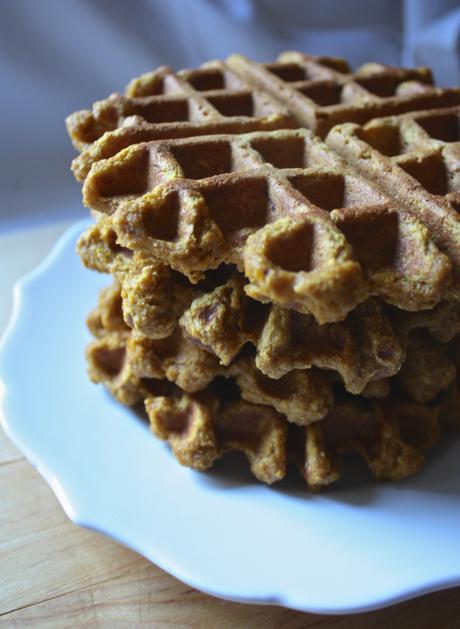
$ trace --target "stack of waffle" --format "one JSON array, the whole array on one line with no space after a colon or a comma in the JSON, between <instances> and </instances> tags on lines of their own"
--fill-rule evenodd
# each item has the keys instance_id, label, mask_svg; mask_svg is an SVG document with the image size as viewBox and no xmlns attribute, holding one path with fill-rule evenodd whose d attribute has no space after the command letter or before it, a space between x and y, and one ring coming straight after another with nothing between
<instances>
[{"instance_id":1,"label":"stack of waffle","mask_svg":"<svg viewBox=\"0 0 460 629\"><path fill-rule=\"evenodd\" d=\"M290 462L297 465L310 488L320 488L339 479L343 454L358 453L376 478L396 480L416 472L441 433L460 428L460 277L460 90L434 88L428 69L397 69L371 63L352 73L344 60L283 52L276 63L258 64L238 56L176 73L164 67L131 82L124 96L117 94L67 118L68 132L80 154L71 165L96 222L79 239L78 251L85 266L114 277L87 320L94 338L87 351L90 378L103 383L124 405L144 404L154 433L169 443L179 463L204 471L229 450L243 451L256 478L269 483L282 479Z\"/></svg>"}]
</instances>

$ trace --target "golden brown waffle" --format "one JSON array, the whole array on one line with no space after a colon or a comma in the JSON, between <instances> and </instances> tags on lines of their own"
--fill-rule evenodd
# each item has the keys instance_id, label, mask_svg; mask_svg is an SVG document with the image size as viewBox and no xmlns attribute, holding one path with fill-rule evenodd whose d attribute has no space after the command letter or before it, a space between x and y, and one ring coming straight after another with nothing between
<instances>
[{"instance_id":1,"label":"golden brown waffle","mask_svg":"<svg viewBox=\"0 0 460 629\"><path fill-rule=\"evenodd\" d=\"M94 166L84 185L85 203L100 211L114 212L111 222L118 243L147 257L163 262L197 282L205 272L224 263L234 263L251 280L246 292L255 298L313 314L320 323L340 320L361 301L371 294L377 294L398 307L413 310L431 307L447 292L450 280L450 264L431 241L427 230L405 210L397 207L377 188L358 175L306 129L156 142L136 145Z\"/></svg>"},{"instance_id":2,"label":"golden brown waffle","mask_svg":"<svg viewBox=\"0 0 460 629\"><path fill-rule=\"evenodd\" d=\"M344 60L328 57L317 57L288 52L280 54L278 62L270 64L256 64L238 55L231 56L227 63L219 61L209 62L194 70L184 70L176 73L164 66L131 82L124 95L116 94L94 104L91 111L85 110L70 115L67 120L68 131L75 147L84 152L72 163L77 180L83 181L94 162L113 156L124 148L136 143L161 139L228 133L232 134L305 125L323 137L334 124L346 121L364 122L374 117L415 110L454 105L460 102L460 90L433 88L431 72L425 68L404 70L373 63L364 65L353 75Z\"/></svg>"},{"instance_id":3,"label":"golden brown waffle","mask_svg":"<svg viewBox=\"0 0 460 629\"><path fill-rule=\"evenodd\" d=\"M456 88L445 89L433 88L431 71L427 68L407 69L395 68L376 63L367 63L353 73L344 59L307 55L296 52L286 52L280 54L276 63L261 64L255 63L240 55L232 55L226 62L238 74L285 103L301 125L310 128L317 134L324 137L329 129L338 123L347 122L362 123L374 118L411 111L456 105L460 103L460 90Z\"/></svg>"},{"instance_id":4,"label":"golden brown waffle","mask_svg":"<svg viewBox=\"0 0 460 629\"><path fill-rule=\"evenodd\" d=\"M239 395L226 384L213 382L205 390L195 394L186 393L167 382L149 377L140 379L130 373L124 350L125 337L119 336L119 343L114 343L115 334L110 333L89 346L88 353L90 373L95 381L101 381L124 403L132 404L144 399L153 432L159 437L169 442L175 455L182 464L201 470L208 468L228 450L239 450L245 453L251 464L252 471L258 479L270 483L284 478L287 450L286 437L287 427L286 416L275 410L273 391L263 398L263 404L244 401L244 384L236 377L236 383L241 387ZM374 400L365 404L362 400L350 398L346 404L336 404L323 420L307 426L304 433L295 433L297 461L310 488L318 488L339 479L340 473L340 455L347 452L356 452L363 457L375 477L396 480L416 472L423 463L423 452L435 442L438 432L439 407L426 407L411 401ZM296 397L288 387L283 386L281 400L287 405L279 409L286 413ZM249 382L252 399L257 397L254 382ZM248 371L246 366L243 371L247 383ZM229 388L232 394L228 400L226 390ZM284 397L287 391L291 398Z\"/></svg>"},{"instance_id":5,"label":"golden brown waffle","mask_svg":"<svg viewBox=\"0 0 460 629\"><path fill-rule=\"evenodd\" d=\"M248 297L244 291L245 281L243 276L229 266L207 274L206 279L194 286L164 265L146 265L141 261L137 268L136 255L127 263L123 253L116 250L111 257L109 247L102 237L106 235L105 221L89 228L79 246L83 261L92 268L104 270L100 265L102 259L120 280L124 320L133 328L150 338L157 339L171 335L179 323L185 335L197 345L218 358L222 366L230 365L248 343L255 348L256 364L259 370L272 378L279 378L296 369L308 369L314 366L333 371L342 379L347 390L355 394L363 392L369 383L394 375L400 368L405 357L406 340L412 329L427 329L440 342L448 342L460 329L460 305L456 302L442 302L435 309L414 313L386 309L376 299L370 299L359 306L342 322L320 326L313 317L280 308L275 305L264 305Z\"/></svg>"},{"instance_id":6,"label":"golden brown waffle","mask_svg":"<svg viewBox=\"0 0 460 629\"><path fill-rule=\"evenodd\" d=\"M230 267L208 272L205 279L194 286L183 276L171 270L168 266L121 247L116 242L116 235L108 217L103 217L97 223L86 230L78 241L77 250L84 265L99 272L112 274L121 284L123 315L126 322L133 328L153 339L167 337L176 329L179 318L190 304L193 299L225 282L235 271Z\"/></svg>"},{"instance_id":7,"label":"golden brown waffle","mask_svg":"<svg viewBox=\"0 0 460 629\"><path fill-rule=\"evenodd\" d=\"M286 459L293 454L310 489L317 489L338 480L340 476L341 456L346 453L356 453L362 457L375 477L380 479L399 480L418 471L424 460L424 452L435 444L439 433L438 419L439 408L432 408L398 398L367 402L352 399L336 405L326 418L303 429L296 427L286 443L286 424L281 416L268 407L237 401L228 401L212 389L194 396L177 393L173 396L152 396L146 398L145 404L153 432L160 438L168 441L174 454L182 464L200 470L208 469L227 450L235 449L243 451L248 456L253 474L262 481L271 483L284 477Z\"/></svg>"},{"instance_id":8,"label":"golden brown waffle","mask_svg":"<svg viewBox=\"0 0 460 629\"><path fill-rule=\"evenodd\" d=\"M448 345L440 345L426 331L409 334L408 342L407 359L397 377L385 381L383 389L383 399L379 399L381 391L376 390L376 398L367 402L361 397L350 398L342 403L337 403L329 414L322 420L305 428L305 449L297 431L302 430L292 426L291 430L297 430L293 440L297 462L308 484L313 488L320 488L340 478L340 455L355 451L365 460L375 478L398 480L417 471L423 462L424 452L434 446L439 436L440 426L450 431L460 432L460 334ZM433 319L433 329L440 325L446 314L440 311Z\"/></svg>"},{"instance_id":9,"label":"golden brown waffle","mask_svg":"<svg viewBox=\"0 0 460 629\"><path fill-rule=\"evenodd\" d=\"M114 275L122 284L126 282L126 290L122 290L125 319L129 324L151 338L161 338L168 335L176 326L179 317L193 300L223 285L234 276L241 277L234 267L224 265L214 270L206 272L204 280L193 285L183 276L171 270L167 265L153 261L139 252L134 252L119 245L110 217L101 214L98 222L88 228L81 236L77 246L77 250L84 265L93 270ZM399 337L405 338L412 328L426 327L440 342L447 342L458 332L460 305L454 300L441 302L436 308L410 313L399 310L392 310L392 320L397 324ZM246 299L245 303L251 303L251 312L244 316L258 320L270 306ZM163 324L170 330L163 332ZM126 309L126 299L131 307Z\"/></svg>"},{"instance_id":10,"label":"golden brown waffle","mask_svg":"<svg viewBox=\"0 0 460 629\"><path fill-rule=\"evenodd\" d=\"M150 339L128 327L123 318L120 285L116 284L101 291L98 305L89 315L87 321L88 328L96 339L87 347L87 356L90 377L95 382L103 382L117 399L123 403L131 405L139 401L150 379L160 380L164 379L176 384L186 391L193 392L205 388L219 372L219 360L182 336L177 328L169 337L155 340Z\"/></svg>"},{"instance_id":11,"label":"golden brown waffle","mask_svg":"<svg viewBox=\"0 0 460 629\"><path fill-rule=\"evenodd\" d=\"M326 485L340 478L340 458L343 453L356 452L364 459L375 477L396 480L416 472L423 463L425 450L435 444L439 431L438 420L441 409L443 424L452 425L453 408L458 408L457 394L452 383L452 362L444 356L446 349L425 336L409 336L409 353L415 354L408 363L415 373L386 381L385 399L380 400L378 391L369 392L374 399L367 400L338 392L335 401L327 374L318 370L294 371L275 382L258 372L251 358L241 358L227 369L217 368L211 376L201 380L199 393L187 393L171 382L192 382L197 390L197 375L204 363L197 359L180 364L180 354L168 353L162 356L152 349L151 341L129 330L121 317L120 288L115 285L101 292L99 306L89 317L88 324L97 340L90 345L87 353L90 374L96 382L103 382L120 401L129 405L144 400L153 432L169 442L175 455L182 464L201 470L208 468L228 450L239 450L245 453L257 478L269 483L284 478L287 456L294 456L307 482L312 489ZM441 402L425 406L412 400L425 388L431 390L430 401L442 393ZM171 371L176 372L182 368L182 381L170 377ZM286 442L288 424L296 427ZM423 379L418 386L410 386L419 378ZM189 370L193 376L183 377Z\"/></svg>"},{"instance_id":12,"label":"golden brown waffle","mask_svg":"<svg viewBox=\"0 0 460 629\"><path fill-rule=\"evenodd\" d=\"M312 317L271 305L264 314L254 302L245 298L242 288L242 282L234 278L226 284L203 296L195 299L180 319L180 324L187 336L219 357L223 364L229 364L245 344L250 343L256 350L255 362L258 369L271 378L280 378L293 370L303 370L315 367L331 371L342 380L346 389L353 393L361 393L370 381L394 375L399 370L404 358L404 352L387 316L378 301L371 299L358 306L343 322L319 325Z\"/></svg>"},{"instance_id":13,"label":"golden brown waffle","mask_svg":"<svg viewBox=\"0 0 460 629\"><path fill-rule=\"evenodd\" d=\"M223 367L230 365L229 373L241 379L245 390L244 398L251 401L251 387L255 389L258 403L265 403L263 390L267 388L278 398L284 389L287 398L293 395L294 383L313 399L311 406L304 400L307 421L321 418L325 412L316 413L313 409L316 403L321 410L330 405L329 382L318 378L314 367L327 370L334 379L342 381L348 391L355 394L363 393L368 397L385 397L377 385L397 373L401 388L415 400L424 402L432 399L451 382L455 374L451 363L445 356L445 344L460 331L460 305L456 302L443 302L434 309L423 313L387 312L376 299L369 300L353 311L344 322L320 326L310 317L276 307L264 308L243 294L243 278L236 273L224 284L201 294L197 292L179 321L183 333L178 333L176 314L169 321L174 332L162 339L150 339L138 331L132 333L129 343L130 364L134 363L141 377L150 375L144 366L139 371L139 365L156 364L152 377L169 379L188 391L196 391L210 382L215 375L228 373ZM100 304L87 321L93 334L98 338L109 332L120 331L122 344L131 331L122 318L120 287L116 285L101 294ZM256 369L239 356L246 345L254 347ZM284 413L282 402L275 402L275 408ZM187 360L193 367L192 378L188 375ZM301 397L296 394L294 404L300 404ZM287 413L292 421L298 421L293 414ZM312 391L320 391L321 395L312 396Z\"/></svg>"},{"instance_id":14,"label":"golden brown waffle","mask_svg":"<svg viewBox=\"0 0 460 629\"><path fill-rule=\"evenodd\" d=\"M111 157L124 148L136 143L169 138L176 138L228 133L234 134L299 126L287 108L268 94L258 90L244 79L235 74L225 63L214 60L194 70L183 70L176 73L164 66L135 80L126 88L125 95L113 94L108 99L94 103L91 111L83 110L70 115L66 121L68 132L75 147L84 153L74 161L72 168L78 180L83 181L90 169L91 165L101 159Z\"/></svg>"},{"instance_id":15,"label":"golden brown waffle","mask_svg":"<svg viewBox=\"0 0 460 629\"><path fill-rule=\"evenodd\" d=\"M145 407L150 420L151 428L155 435L161 439L168 441L175 456L182 465L203 471L209 469L215 461L229 451L239 451L244 453L249 461L252 473L260 480L269 484L281 480L286 474L286 438L287 426L281 415L269 407L250 403L237 399L226 402L221 401L218 396L208 393L200 394L194 397L180 393L174 397L161 396L147 397L145 401Z\"/></svg>"},{"instance_id":16,"label":"golden brown waffle","mask_svg":"<svg viewBox=\"0 0 460 629\"><path fill-rule=\"evenodd\" d=\"M293 370L277 380L272 379L264 375L256 368L253 358L240 358L227 369L221 369L222 375L233 378L239 389L242 398L246 401L270 406L283 415L288 421L301 426L307 425L323 419L333 407L334 401L331 383L332 378L325 372L314 368L307 370Z\"/></svg>"},{"instance_id":17,"label":"golden brown waffle","mask_svg":"<svg viewBox=\"0 0 460 629\"><path fill-rule=\"evenodd\" d=\"M148 386L149 379L160 380L164 379L176 384L186 391L192 392L201 390L206 387L220 371L219 363L215 357L188 341L178 332L165 339L157 340L149 339L137 333L126 333L112 332L99 337L88 346L87 355L90 377L95 382L103 382L118 400L129 405L136 403L142 397L143 385Z\"/></svg>"},{"instance_id":18,"label":"golden brown waffle","mask_svg":"<svg viewBox=\"0 0 460 629\"><path fill-rule=\"evenodd\" d=\"M330 376L312 368L307 371L293 371L276 381L265 376L256 369L252 358L242 356L227 369L219 364L217 358L183 336L178 327L168 338L152 340L135 331L131 331L122 318L120 287L115 284L101 292L98 305L90 314L87 321L90 331L97 338L88 346L87 355L90 377L95 382L103 382L116 398L123 403L131 405L141 400L153 381L165 380L178 386L186 392L193 393L204 389L219 375L233 378L238 386L243 399L259 404L271 405L274 409L284 414L288 421L303 425L322 419L332 408L333 400Z\"/></svg>"},{"instance_id":19,"label":"golden brown waffle","mask_svg":"<svg viewBox=\"0 0 460 629\"><path fill-rule=\"evenodd\" d=\"M278 380L272 380L260 373L250 358L238 360L228 369L218 366L210 355L185 342L176 336L160 344L134 334L127 336L115 333L109 333L89 344L87 350L88 372L94 383L103 383L120 402L127 405L134 405L145 397L158 391L158 382L162 382L160 390L175 391L169 385L173 384L190 393L202 391L220 374L227 378L232 378L239 388L241 398L256 404L263 404L283 414L285 420L303 426L323 419L332 408L333 398L329 376L314 369L306 371L293 371Z\"/></svg>"},{"instance_id":20,"label":"golden brown waffle","mask_svg":"<svg viewBox=\"0 0 460 629\"><path fill-rule=\"evenodd\" d=\"M284 477L288 460L295 460L311 490L322 487L340 478L342 455L359 454L375 477L396 480L416 472L443 428L460 430L460 259L459 238L460 182L459 89L434 89L428 69L403 70L370 63L352 73L344 60L284 52L274 64L255 64L239 56L176 73L164 67L131 82L124 95L115 94L68 118L68 130L76 147L82 151L72 167L97 222L81 236L77 249L85 265L113 276L115 284L101 292L98 306L87 319L94 338L87 351L89 374L128 406L144 402L154 434L169 442L179 462L203 471L231 449L244 452L256 477L270 484Z\"/></svg>"},{"instance_id":21,"label":"golden brown waffle","mask_svg":"<svg viewBox=\"0 0 460 629\"><path fill-rule=\"evenodd\" d=\"M272 378L280 378L297 369L309 369L314 366L334 371L343 379L346 388L353 393L361 393L369 382L396 374L405 356L399 340L379 302L371 300L359 306L343 322L321 326L316 323L313 317L282 309L274 305L263 305L247 296L244 291L244 277L234 270L227 280L228 270L223 270L221 278L211 278L194 287L187 287L164 266L152 270L143 266L137 282L129 273L118 273L122 288L124 319L142 335L158 339L172 334L179 322L185 336L197 347L217 357L223 366L230 365L247 343L255 347L256 365L261 372ZM156 292L158 274L166 276L164 290ZM115 287L112 291L116 306L120 308L120 289ZM99 311L109 308L109 304L100 303ZM147 282L147 292L142 295L143 282ZM82 259L91 263L92 258L87 255ZM212 279L224 282L214 286ZM92 248L84 250L86 254L92 254ZM95 255L97 265L102 256ZM397 323L402 328L404 321ZM460 314L457 322L460 328Z\"/></svg>"},{"instance_id":22,"label":"golden brown waffle","mask_svg":"<svg viewBox=\"0 0 460 629\"><path fill-rule=\"evenodd\" d=\"M366 463L374 478L397 481L417 472L423 464L425 451L435 444L439 435L439 408L426 406L402 399L392 397L365 403L361 400L351 400L342 404L337 404L332 411L324 420L305 429L305 440L300 439L298 433L295 437L298 465L308 485L313 489L318 489L340 479L341 455L352 453L358 454Z\"/></svg>"},{"instance_id":23,"label":"golden brown waffle","mask_svg":"<svg viewBox=\"0 0 460 629\"><path fill-rule=\"evenodd\" d=\"M443 302L431 310L418 313L411 313L385 308L377 299L370 299L357 307L343 322L319 325L311 317L271 305L263 313L255 302L243 296L242 283L235 277L224 285L194 299L179 321L186 334L202 347L218 356L222 364L229 364L247 343L255 347L255 364L260 371L272 378L278 378L295 369L308 369L312 366L331 371L338 376L348 391L355 394L364 393L368 396L383 397L382 392L368 388L371 384L399 373L404 389L417 401L426 401L432 398L451 381L452 369L440 348L460 332L460 304L456 302ZM424 363L429 371L436 364L436 380L430 372L431 386L425 385L423 377ZM426 357L421 363L417 351ZM415 390L421 390L419 395L412 395ZM408 368L403 364L408 359ZM412 377L412 386L407 379Z\"/></svg>"},{"instance_id":24,"label":"golden brown waffle","mask_svg":"<svg viewBox=\"0 0 460 629\"><path fill-rule=\"evenodd\" d=\"M459 129L460 107L448 109L406 114L372 121L363 126L352 124L343 124L331 130L327 139L327 143L364 174L407 208L415 216L427 226L433 239L441 250L447 254L453 265L456 292L458 293L460 278L460 134Z\"/></svg>"}]
</instances>

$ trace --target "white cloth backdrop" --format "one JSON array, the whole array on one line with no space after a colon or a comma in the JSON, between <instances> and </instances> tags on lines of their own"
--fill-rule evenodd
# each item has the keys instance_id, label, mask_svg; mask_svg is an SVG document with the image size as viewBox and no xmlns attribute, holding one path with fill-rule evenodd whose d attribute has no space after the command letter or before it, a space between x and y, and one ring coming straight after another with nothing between
<instances>
[{"instance_id":1,"label":"white cloth backdrop","mask_svg":"<svg viewBox=\"0 0 460 629\"><path fill-rule=\"evenodd\" d=\"M162 63L178 68L194 66L208 59L223 57L236 50L261 61L268 60L282 49L299 49L307 52L345 56L356 66L370 59L393 64L426 64L433 67L440 84L460 83L459 47L460 29L460 6L458 0L105 0L0 0L0 30L1 130L2 146L0 176L0 233L45 222L83 216L79 187L69 172L69 164L74 154L64 130L64 118L70 112L85 107L114 91L121 91L129 79Z\"/></svg>"}]
</instances>

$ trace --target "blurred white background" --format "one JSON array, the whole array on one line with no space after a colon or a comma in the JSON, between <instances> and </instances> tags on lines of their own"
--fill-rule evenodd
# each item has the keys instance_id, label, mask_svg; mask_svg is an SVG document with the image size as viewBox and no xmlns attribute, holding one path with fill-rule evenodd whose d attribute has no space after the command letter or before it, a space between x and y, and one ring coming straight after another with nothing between
<instances>
[{"instance_id":1,"label":"blurred white background","mask_svg":"<svg viewBox=\"0 0 460 629\"><path fill-rule=\"evenodd\" d=\"M130 79L163 63L175 68L190 67L212 58L222 58L234 51L242 52L260 61L270 60L282 49L298 49L306 52L347 57L354 66L371 59L397 65L427 64L433 67L440 85L460 83L459 41L460 37L460 6L457 0L132 0L3 0L0 4L0 75L2 83L1 115L3 148L0 175L0 235L57 221L65 221L87 215L81 204L80 190L68 168L74 153L64 129L64 117L74 110L85 108L114 91L121 91Z\"/></svg>"}]
</instances>

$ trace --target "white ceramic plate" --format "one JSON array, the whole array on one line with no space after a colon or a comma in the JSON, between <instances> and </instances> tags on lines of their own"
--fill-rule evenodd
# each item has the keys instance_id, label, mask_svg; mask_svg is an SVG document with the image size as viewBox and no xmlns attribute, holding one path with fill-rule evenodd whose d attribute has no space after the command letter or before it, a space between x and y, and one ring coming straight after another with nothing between
<instances>
[{"instance_id":1,"label":"white ceramic plate","mask_svg":"<svg viewBox=\"0 0 460 629\"><path fill-rule=\"evenodd\" d=\"M271 488L255 482L239 458L228 457L205 475L179 466L165 444L152 437L143 421L111 399L102 386L91 385L86 375L84 347L89 337L84 324L87 312L96 302L98 292L110 279L84 269L74 251L76 239L88 221L75 225L64 235L46 260L16 287L14 313L0 350L0 379L3 384L2 421L8 434L49 482L69 517L78 524L104 533L139 552L176 577L198 589L227 599L257 603L272 603L316 613L350 613L376 608L435 590L460 584L460 442L445 444L434 451L428 464L419 476L393 486L361 479L361 469L349 471L341 484L319 495L309 495L296 475Z\"/></svg>"}]
</instances>

